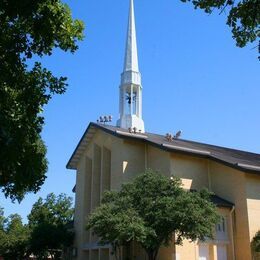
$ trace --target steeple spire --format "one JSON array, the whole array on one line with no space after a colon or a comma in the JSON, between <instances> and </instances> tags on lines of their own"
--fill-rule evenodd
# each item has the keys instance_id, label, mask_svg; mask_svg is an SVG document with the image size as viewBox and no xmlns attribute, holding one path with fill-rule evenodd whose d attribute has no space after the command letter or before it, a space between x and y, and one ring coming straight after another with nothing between
<instances>
[{"instance_id":1,"label":"steeple spire","mask_svg":"<svg viewBox=\"0 0 260 260\"><path fill-rule=\"evenodd\" d=\"M144 123L142 119L142 96L141 75L139 71L138 63L138 59L136 37L135 21L134 8L134 1L130 0L130 4L128 26L126 44L125 57L123 73L121 75L120 95L119 98L120 102L119 106L120 118L117 122L117 126L128 129L130 128L135 131L144 132Z\"/></svg>"},{"instance_id":2,"label":"steeple spire","mask_svg":"<svg viewBox=\"0 0 260 260\"><path fill-rule=\"evenodd\" d=\"M137 72L139 71L138 64L138 59L137 48L136 37L135 20L134 9L134 5L133 0L130 0L130 5L129 16L128 27L126 43L125 58L124 67L124 71L133 71Z\"/></svg>"}]
</instances>

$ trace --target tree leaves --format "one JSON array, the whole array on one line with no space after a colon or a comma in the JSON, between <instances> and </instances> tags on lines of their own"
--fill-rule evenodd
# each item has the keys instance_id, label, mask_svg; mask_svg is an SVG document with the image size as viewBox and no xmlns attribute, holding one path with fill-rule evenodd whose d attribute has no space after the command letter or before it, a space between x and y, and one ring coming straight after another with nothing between
<instances>
[{"instance_id":1,"label":"tree leaves","mask_svg":"<svg viewBox=\"0 0 260 260\"><path fill-rule=\"evenodd\" d=\"M60 260L61 253L63 249L71 246L74 234L70 226L73 219L74 210L72 207L72 198L68 197L64 194L61 194L57 196L52 193L50 193L44 201L41 197L33 206L31 212L28 217L29 223L27 224L23 224L20 216L16 214L10 216L5 219L2 208L0 208L0 256L2 256L6 259L27 259L32 254L38 258L36 259L44 259L49 258L50 254Z\"/></svg>"},{"instance_id":2,"label":"tree leaves","mask_svg":"<svg viewBox=\"0 0 260 260\"><path fill-rule=\"evenodd\" d=\"M233 36L236 40L237 46L242 47L246 46L247 43L256 41L259 36L260 38L260 2L257 0L250 0L246 1L240 1L237 5L232 7L228 16L227 23L232 29Z\"/></svg>"},{"instance_id":3,"label":"tree leaves","mask_svg":"<svg viewBox=\"0 0 260 260\"><path fill-rule=\"evenodd\" d=\"M65 51L75 52L78 48L77 41L83 39L83 25L81 21L72 19L69 7L58 0L38 0L34 1L28 0L21 1L11 0L0 0L0 22L1 26L0 35L0 148L0 186L3 192L12 199L21 200L26 192L37 192L44 182L47 169L46 148L40 136L44 122L44 118L41 113L44 107L55 94L62 94L67 90L66 77L56 77L47 69L42 67L40 62L32 63L31 59L36 60L37 56L50 55L55 47Z\"/></svg>"},{"instance_id":4,"label":"tree leaves","mask_svg":"<svg viewBox=\"0 0 260 260\"><path fill-rule=\"evenodd\" d=\"M207 13L212 13L216 9L220 10L220 13L227 13L227 25L231 28L233 37L236 41L236 45L239 47L243 47L250 43L256 42L260 35L260 0L243 0L239 1L229 0L180 0L183 2L192 2L195 8L195 9L199 8L203 10ZM258 45L259 47L259 41Z\"/></svg>"},{"instance_id":5,"label":"tree leaves","mask_svg":"<svg viewBox=\"0 0 260 260\"><path fill-rule=\"evenodd\" d=\"M197 239L204 240L213 236L213 227L219 220L215 207L209 200L209 193L205 190L198 192L187 192L182 189L180 180L176 178L170 178L148 169L144 174L139 175L132 183L124 184L120 192L106 192L103 197L102 204L91 214L87 225L87 229L92 229L100 238L100 244L106 244L110 243L118 247L132 241L139 242L146 251L150 259L155 259L161 245L168 246L170 242L173 242L174 232L176 236L175 244L181 244L184 238L194 241Z\"/></svg>"},{"instance_id":6,"label":"tree leaves","mask_svg":"<svg viewBox=\"0 0 260 260\"><path fill-rule=\"evenodd\" d=\"M253 253L260 253L260 231L257 231L255 235L251 242L251 246Z\"/></svg>"},{"instance_id":7,"label":"tree leaves","mask_svg":"<svg viewBox=\"0 0 260 260\"><path fill-rule=\"evenodd\" d=\"M0 222L0 255L4 257L4 259L24 259L25 256L28 252L28 241L30 233L30 232L27 225L23 225L21 217L17 214L10 215L8 218L4 218L3 214L0 213L0 217L4 220L2 224Z\"/></svg>"}]
</instances>

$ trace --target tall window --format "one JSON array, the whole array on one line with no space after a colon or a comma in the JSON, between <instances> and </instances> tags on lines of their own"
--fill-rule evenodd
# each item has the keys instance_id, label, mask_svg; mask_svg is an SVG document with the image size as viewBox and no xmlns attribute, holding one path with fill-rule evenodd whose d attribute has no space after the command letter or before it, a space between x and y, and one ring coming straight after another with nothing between
<instances>
[{"instance_id":1,"label":"tall window","mask_svg":"<svg viewBox=\"0 0 260 260\"><path fill-rule=\"evenodd\" d=\"M219 232L226 232L226 222L225 217L222 216L220 221L216 226L216 231Z\"/></svg>"},{"instance_id":2,"label":"tall window","mask_svg":"<svg viewBox=\"0 0 260 260\"><path fill-rule=\"evenodd\" d=\"M228 240L228 235L227 220L225 216L221 216L220 222L216 225L216 239L219 240L226 240L224 241Z\"/></svg>"}]
</instances>

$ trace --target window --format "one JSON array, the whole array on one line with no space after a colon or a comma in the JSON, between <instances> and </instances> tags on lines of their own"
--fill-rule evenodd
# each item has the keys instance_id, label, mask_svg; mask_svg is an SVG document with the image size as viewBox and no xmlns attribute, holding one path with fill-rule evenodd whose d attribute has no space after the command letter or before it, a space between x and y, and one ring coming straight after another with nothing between
<instances>
[{"instance_id":1,"label":"window","mask_svg":"<svg viewBox=\"0 0 260 260\"><path fill-rule=\"evenodd\" d=\"M216 226L216 231L219 232L224 232L222 233L226 232L226 222L225 217L222 216L220 221Z\"/></svg>"},{"instance_id":2,"label":"window","mask_svg":"<svg viewBox=\"0 0 260 260\"><path fill-rule=\"evenodd\" d=\"M228 240L228 233L227 220L225 216L221 216L220 221L216 226L216 239L219 240Z\"/></svg>"}]
</instances>

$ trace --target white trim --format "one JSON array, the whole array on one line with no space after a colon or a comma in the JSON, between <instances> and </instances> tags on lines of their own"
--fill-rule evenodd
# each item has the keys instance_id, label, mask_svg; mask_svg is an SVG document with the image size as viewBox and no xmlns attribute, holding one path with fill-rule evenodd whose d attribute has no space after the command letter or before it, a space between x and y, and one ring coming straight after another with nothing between
<instances>
[{"instance_id":1,"label":"white trim","mask_svg":"<svg viewBox=\"0 0 260 260\"><path fill-rule=\"evenodd\" d=\"M245 164L241 163L237 163L237 166L250 169L255 170L259 170L260 172L260 166Z\"/></svg>"},{"instance_id":2,"label":"white trim","mask_svg":"<svg viewBox=\"0 0 260 260\"><path fill-rule=\"evenodd\" d=\"M231 234L231 238L230 238L232 246L232 255L234 260L235 258L235 251L234 236L234 226L233 228L234 224L233 217L233 213L235 209L235 206L233 205L231 210L230 213L230 218L231 226L230 224L231 228L230 226L231 230L230 232Z\"/></svg>"},{"instance_id":3,"label":"white trim","mask_svg":"<svg viewBox=\"0 0 260 260\"><path fill-rule=\"evenodd\" d=\"M149 136L139 134L124 132L125 131L116 130L115 132L118 134L128 136L134 137L147 139L148 137Z\"/></svg>"}]
</instances>

